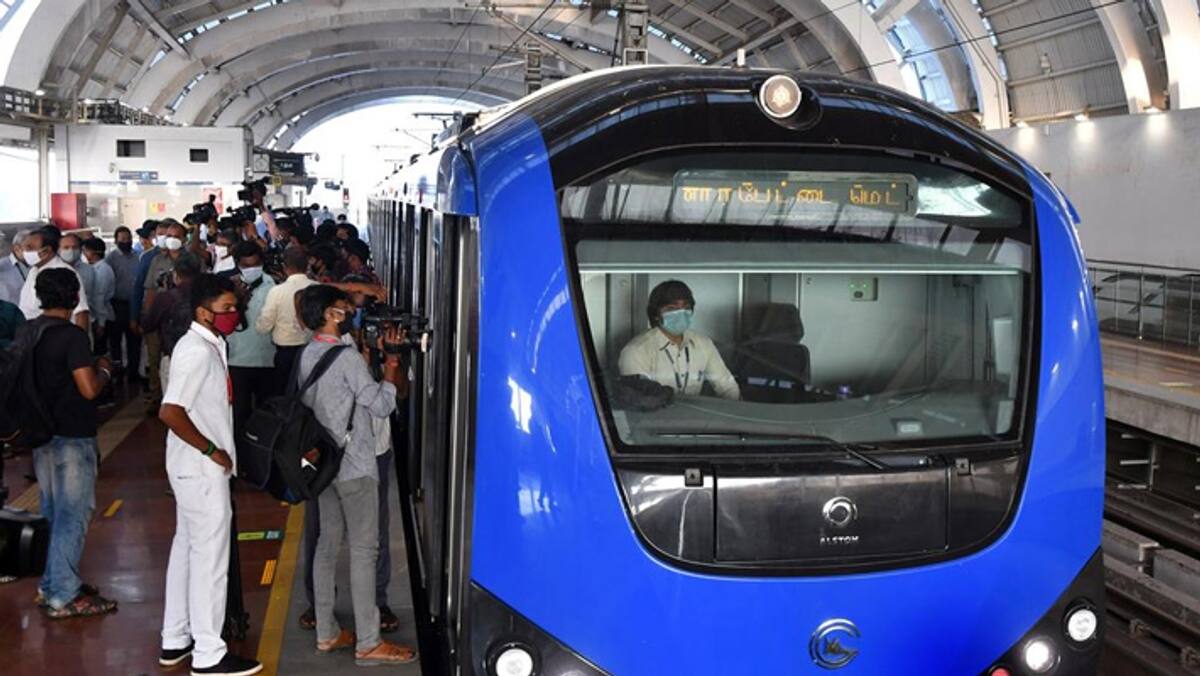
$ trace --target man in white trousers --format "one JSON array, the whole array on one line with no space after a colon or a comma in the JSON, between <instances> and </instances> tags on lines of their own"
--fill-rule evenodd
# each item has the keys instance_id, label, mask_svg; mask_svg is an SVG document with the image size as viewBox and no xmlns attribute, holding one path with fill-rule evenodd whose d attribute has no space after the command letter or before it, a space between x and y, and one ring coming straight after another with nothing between
<instances>
[{"instance_id":1,"label":"man in white trousers","mask_svg":"<svg viewBox=\"0 0 1200 676\"><path fill-rule=\"evenodd\" d=\"M169 429L166 445L166 468L177 506L177 524L167 570L160 666L175 666L191 656L191 675L249 676L262 670L262 664L229 653L220 635L224 624L232 513L229 478L235 471L236 456L233 427L231 382L228 369L225 338L236 329L240 320L233 281L205 273L193 281L190 300L193 322L172 352L169 383L158 415Z\"/></svg>"}]
</instances>

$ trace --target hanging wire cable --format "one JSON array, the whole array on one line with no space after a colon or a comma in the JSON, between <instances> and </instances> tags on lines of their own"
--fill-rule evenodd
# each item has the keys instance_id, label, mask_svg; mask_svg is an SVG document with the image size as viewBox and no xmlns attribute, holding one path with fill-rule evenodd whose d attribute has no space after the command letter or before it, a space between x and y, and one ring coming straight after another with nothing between
<instances>
[{"instance_id":1,"label":"hanging wire cable","mask_svg":"<svg viewBox=\"0 0 1200 676\"><path fill-rule=\"evenodd\" d=\"M482 71L480 75L473 80L453 101L452 105L459 101L487 76L489 72L497 66L500 62L516 45L545 15L554 5L559 0L549 0L534 19L522 30L520 34L509 43L493 61L489 66Z\"/></svg>"},{"instance_id":2,"label":"hanging wire cable","mask_svg":"<svg viewBox=\"0 0 1200 676\"><path fill-rule=\"evenodd\" d=\"M478 4L472 12L468 20L464 26L452 48L433 78L435 85L438 78L445 70L456 53L465 36L468 31L474 24L475 17L482 6Z\"/></svg>"}]
</instances>

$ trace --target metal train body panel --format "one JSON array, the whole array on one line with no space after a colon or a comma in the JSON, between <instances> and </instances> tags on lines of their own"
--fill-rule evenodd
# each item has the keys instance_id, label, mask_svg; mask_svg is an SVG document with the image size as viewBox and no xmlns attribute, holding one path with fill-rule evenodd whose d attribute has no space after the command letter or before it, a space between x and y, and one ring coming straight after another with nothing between
<instances>
[{"instance_id":1,"label":"metal train body panel","mask_svg":"<svg viewBox=\"0 0 1200 676\"><path fill-rule=\"evenodd\" d=\"M1040 173L1024 168L1034 209L1036 321L1031 449L1015 512L1003 533L981 549L954 559L872 572L826 575L724 575L677 566L652 553L638 536L623 503L583 351L551 162L539 123L519 109L458 145L450 146L391 180L395 183L419 172L433 179L442 209L479 218L479 314L468 578L599 669L623 676L675 674L821 674L810 653L810 635L830 618L849 618L861 632L855 657L839 673L971 674L984 671L1023 639L1079 576L1099 548L1103 493L1104 411L1096 317L1068 205Z\"/></svg>"}]
</instances>

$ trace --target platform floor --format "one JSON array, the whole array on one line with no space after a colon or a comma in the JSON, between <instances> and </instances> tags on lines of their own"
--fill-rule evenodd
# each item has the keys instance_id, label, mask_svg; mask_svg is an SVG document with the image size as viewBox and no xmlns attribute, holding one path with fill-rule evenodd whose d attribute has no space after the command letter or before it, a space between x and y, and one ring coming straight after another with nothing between
<instances>
[{"instance_id":1,"label":"platform floor","mask_svg":"<svg viewBox=\"0 0 1200 676\"><path fill-rule=\"evenodd\" d=\"M1128 338L1105 335L1102 341L1107 417L1140 429L1188 444L1200 446L1200 351L1149 343Z\"/></svg>"},{"instance_id":2,"label":"platform floor","mask_svg":"<svg viewBox=\"0 0 1200 676\"><path fill-rule=\"evenodd\" d=\"M161 670L157 663L166 565L175 523L175 511L164 469L165 427L155 418L146 414L139 394L129 391L126 403L109 412L100 430L101 464L96 493L96 508L81 563L84 579L118 602L120 611L108 616L51 621L33 603L38 580L25 578L0 587L0 673L12 676L186 674L188 662L172 670ZM303 509L278 502L261 492L240 488L235 491L244 600L251 624L246 640L230 644L231 650L257 658L265 664L264 674L306 674L355 673L352 653L320 659L315 655L315 634L298 628L297 619L306 606L300 573ZM393 547L392 608L401 618L401 631L385 637L413 645L415 641L403 539L399 533L398 504L393 496ZM6 460L5 480L11 492L9 505L36 511L38 506L37 484L24 477L33 473L30 458L26 455ZM339 597L340 615L348 628L353 626L347 597ZM350 588L344 560L339 571L339 589ZM419 673L418 666L386 670L390 673Z\"/></svg>"}]
</instances>

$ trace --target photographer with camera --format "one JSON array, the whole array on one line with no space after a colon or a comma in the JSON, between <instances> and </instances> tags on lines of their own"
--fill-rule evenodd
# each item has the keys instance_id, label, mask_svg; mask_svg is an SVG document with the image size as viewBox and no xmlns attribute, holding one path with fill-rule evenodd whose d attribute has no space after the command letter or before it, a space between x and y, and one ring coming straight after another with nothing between
<instances>
[{"instance_id":1,"label":"photographer with camera","mask_svg":"<svg viewBox=\"0 0 1200 676\"><path fill-rule=\"evenodd\" d=\"M296 298L298 293L317 283L307 277L308 257L302 248L294 247L283 251L282 261L285 280L267 293L262 311L254 325L259 334L269 334L275 347L274 362L277 382L284 382L291 372L295 356L308 343L308 334L298 321Z\"/></svg>"},{"instance_id":2,"label":"photographer with camera","mask_svg":"<svg viewBox=\"0 0 1200 676\"><path fill-rule=\"evenodd\" d=\"M382 365L382 380L376 383L363 359L353 350L342 350L325 373L304 395L304 401L331 437L344 443L344 454L336 480L316 500L320 515L320 529L313 566L317 651L325 654L355 645L356 665L404 664L416 660L415 651L380 639L380 612L375 602L376 570L379 553L378 528L378 474L374 418L387 419L396 409L398 388L408 386L397 348L406 340L399 326L389 325L374 347L387 355ZM355 309L348 293L327 285L316 285L305 289L300 298L301 316L306 327L315 333L302 352L296 376L302 383L326 351L347 345ZM334 615L336 560L344 535L350 546L351 589L357 635L340 628Z\"/></svg>"}]
</instances>

